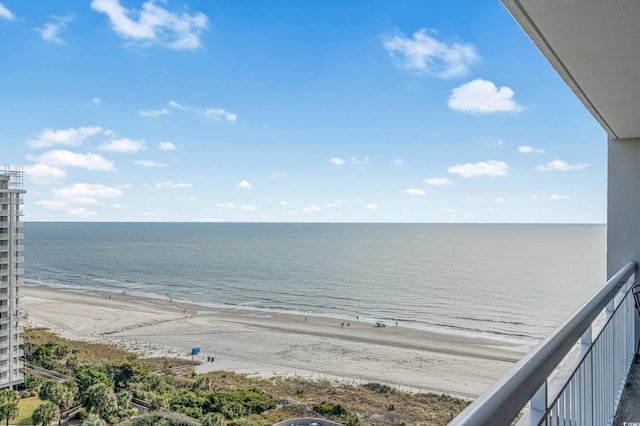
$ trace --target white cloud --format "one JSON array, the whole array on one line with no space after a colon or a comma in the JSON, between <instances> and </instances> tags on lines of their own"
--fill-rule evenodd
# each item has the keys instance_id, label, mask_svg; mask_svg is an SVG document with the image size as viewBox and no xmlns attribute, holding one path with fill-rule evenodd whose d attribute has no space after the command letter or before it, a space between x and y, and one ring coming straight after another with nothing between
<instances>
[{"instance_id":1,"label":"white cloud","mask_svg":"<svg viewBox=\"0 0 640 426\"><path fill-rule=\"evenodd\" d=\"M91 205L104 204L96 199L80 197L73 197L71 198L67 198L62 201L45 200L41 200L35 203L36 204L50 210L62 210L71 215L78 216L92 216L97 214L93 211L81 206L75 206L78 204L93 204Z\"/></svg>"},{"instance_id":2,"label":"white cloud","mask_svg":"<svg viewBox=\"0 0 640 426\"><path fill-rule=\"evenodd\" d=\"M253 187L249 181L245 180L242 180L236 184L236 186L243 189L252 190L253 188Z\"/></svg>"},{"instance_id":3,"label":"white cloud","mask_svg":"<svg viewBox=\"0 0 640 426\"><path fill-rule=\"evenodd\" d=\"M519 152L524 154L537 153L543 153L545 152L544 149L540 148L534 148L530 146L522 146L518 147L518 149Z\"/></svg>"},{"instance_id":4,"label":"white cloud","mask_svg":"<svg viewBox=\"0 0 640 426\"><path fill-rule=\"evenodd\" d=\"M65 130L58 130L46 129L38 136L34 139L27 140L26 143L32 147L37 148L49 147L57 144L61 145L76 146L81 146L84 140L102 132L102 128L98 126L87 126L89 127L69 128Z\"/></svg>"},{"instance_id":5,"label":"white cloud","mask_svg":"<svg viewBox=\"0 0 640 426\"><path fill-rule=\"evenodd\" d=\"M97 97L93 97L90 102L89 104L92 105L97 105L101 104L101 99Z\"/></svg>"},{"instance_id":6,"label":"white cloud","mask_svg":"<svg viewBox=\"0 0 640 426\"><path fill-rule=\"evenodd\" d=\"M288 206L289 204L286 200L282 200L278 203L282 206Z\"/></svg>"},{"instance_id":7,"label":"white cloud","mask_svg":"<svg viewBox=\"0 0 640 426\"><path fill-rule=\"evenodd\" d=\"M172 107L178 109L186 109L186 107L179 103L173 100L171 100L167 103Z\"/></svg>"},{"instance_id":8,"label":"white cloud","mask_svg":"<svg viewBox=\"0 0 640 426\"><path fill-rule=\"evenodd\" d=\"M237 120L237 115L226 110L222 108L215 108L211 107L207 108L203 108L199 106L194 106L181 104L171 99L168 103L170 107L184 111L194 113L207 118L214 121L226 121L234 124Z\"/></svg>"},{"instance_id":9,"label":"white cloud","mask_svg":"<svg viewBox=\"0 0 640 426\"><path fill-rule=\"evenodd\" d=\"M114 163L97 154L92 153L82 154L66 150L52 150L34 158L35 160L50 166L67 167L76 167L91 170L115 170Z\"/></svg>"},{"instance_id":10,"label":"white cloud","mask_svg":"<svg viewBox=\"0 0 640 426\"><path fill-rule=\"evenodd\" d=\"M230 209L235 208L235 204L232 202L227 202L223 203L216 203L216 207L221 208Z\"/></svg>"},{"instance_id":11,"label":"white cloud","mask_svg":"<svg viewBox=\"0 0 640 426\"><path fill-rule=\"evenodd\" d=\"M238 209L246 211L253 211L257 210L257 207L253 205L240 205L239 204Z\"/></svg>"},{"instance_id":12,"label":"white cloud","mask_svg":"<svg viewBox=\"0 0 640 426\"><path fill-rule=\"evenodd\" d=\"M392 161L392 165L397 167L405 165L404 164L404 160L400 159L395 159Z\"/></svg>"},{"instance_id":13,"label":"white cloud","mask_svg":"<svg viewBox=\"0 0 640 426\"><path fill-rule=\"evenodd\" d=\"M568 195L564 195L552 194L549 198L552 200L556 201L559 200L564 200L572 198Z\"/></svg>"},{"instance_id":14,"label":"white cloud","mask_svg":"<svg viewBox=\"0 0 640 426\"><path fill-rule=\"evenodd\" d=\"M351 163L355 165L358 165L363 166L368 164L370 159L369 159L368 155L361 160L358 159L354 157L351 158Z\"/></svg>"},{"instance_id":15,"label":"white cloud","mask_svg":"<svg viewBox=\"0 0 640 426\"><path fill-rule=\"evenodd\" d=\"M287 175L283 172L279 171L274 171L272 174L272 178L277 179L285 177Z\"/></svg>"},{"instance_id":16,"label":"white cloud","mask_svg":"<svg viewBox=\"0 0 640 426\"><path fill-rule=\"evenodd\" d=\"M100 147L101 150L109 152L128 153L137 152L145 149L145 144L143 140L134 140L126 138L121 138L102 144Z\"/></svg>"},{"instance_id":17,"label":"white cloud","mask_svg":"<svg viewBox=\"0 0 640 426\"><path fill-rule=\"evenodd\" d=\"M156 183L153 188L160 189L168 188L171 189L176 189L189 188L193 187L193 183L178 183L171 181L166 181L164 182Z\"/></svg>"},{"instance_id":18,"label":"white cloud","mask_svg":"<svg viewBox=\"0 0 640 426\"><path fill-rule=\"evenodd\" d=\"M299 210L302 213L315 213L320 211L321 209L321 208L315 205L311 205L303 208Z\"/></svg>"},{"instance_id":19,"label":"white cloud","mask_svg":"<svg viewBox=\"0 0 640 426\"><path fill-rule=\"evenodd\" d=\"M67 211L68 214L75 216L84 217L95 216L97 213L94 211L87 209L83 207L77 207L79 208L74 208Z\"/></svg>"},{"instance_id":20,"label":"white cloud","mask_svg":"<svg viewBox=\"0 0 640 426\"><path fill-rule=\"evenodd\" d=\"M159 149L163 151L172 151L177 149L177 148L173 143L166 141L164 142L160 142L159 145Z\"/></svg>"},{"instance_id":21,"label":"white cloud","mask_svg":"<svg viewBox=\"0 0 640 426\"><path fill-rule=\"evenodd\" d=\"M423 181L428 185L436 186L453 185L453 182L447 178L428 178Z\"/></svg>"},{"instance_id":22,"label":"white cloud","mask_svg":"<svg viewBox=\"0 0 640 426\"><path fill-rule=\"evenodd\" d=\"M554 170L559 171L571 171L580 170L588 167L588 164L584 163L570 164L562 160L555 159L545 165L538 166L536 169L538 171L542 171L542 172Z\"/></svg>"},{"instance_id":23,"label":"white cloud","mask_svg":"<svg viewBox=\"0 0 640 426\"><path fill-rule=\"evenodd\" d=\"M43 40L53 42L59 44L64 44L64 42L60 36L60 32L66 28L68 23L72 21L75 17L68 15L70 16L58 17L54 17L52 22L47 23L41 28L35 28L41 35Z\"/></svg>"},{"instance_id":24,"label":"white cloud","mask_svg":"<svg viewBox=\"0 0 640 426\"><path fill-rule=\"evenodd\" d=\"M41 184L47 184L58 181L63 180L66 176L66 171L57 167L55 167L42 163L38 163L34 165L28 166L24 168L26 176L30 181Z\"/></svg>"},{"instance_id":25,"label":"white cloud","mask_svg":"<svg viewBox=\"0 0 640 426\"><path fill-rule=\"evenodd\" d=\"M336 200L330 202L325 204L324 207L331 208L338 208L343 206L344 204L345 203L341 200L336 199Z\"/></svg>"},{"instance_id":26,"label":"white cloud","mask_svg":"<svg viewBox=\"0 0 640 426\"><path fill-rule=\"evenodd\" d=\"M151 160L138 160L134 162L136 163L134 164L140 165L146 167L158 168L165 167L163 164L160 164L155 162Z\"/></svg>"},{"instance_id":27,"label":"white cloud","mask_svg":"<svg viewBox=\"0 0 640 426\"><path fill-rule=\"evenodd\" d=\"M322 210L319 206L315 205L310 205L303 208L298 209L288 212L289 215L295 216L303 214L313 214L318 212Z\"/></svg>"},{"instance_id":28,"label":"white cloud","mask_svg":"<svg viewBox=\"0 0 640 426\"><path fill-rule=\"evenodd\" d=\"M200 33L207 27L208 21L207 17L201 13L190 15L186 13L173 13L157 5L152 1L145 2L140 11L134 11L124 8L118 0L93 0L91 4L92 9L107 15L115 32L124 38L140 42L142 46L148 46L155 43L175 50L194 49L201 46Z\"/></svg>"},{"instance_id":29,"label":"white cloud","mask_svg":"<svg viewBox=\"0 0 640 426\"><path fill-rule=\"evenodd\" d=\"M204 110L203 115L208 118L216 121L223 120L233 123L237 120L237 115L220 108L208 108Z\"/></svg>"},{"instance_id":30,"label":"white cloud","mask_svg":"<svg viewBox=\"0 0 640 426\"><path fill-rule=\"evenodd\" d=\"M365 209L373 210L377 210L379 209L379 205L375 203L369 203L365 205Z\"/></svg>"},{"instance_id":31,"label":"white cloud","mask_svg":"<svg viewBox=\"0 0 640 426\"><path fill-rule=\"evenodd\" d=\"M424 190L416 188L409 188L411 189L407 189L404 191L407 195L414 196L422 196L426 194L426 193Z\"/></svg>"},{"instance_id":32,"label":"white cloud","mask_svg":"<svg viewBox=\"0 0 640 426\"><path fill-rule=\"evenodd\" d=\"M513 99L514 91L508 87L504 86L498 89L493 82L487 80L477 79L453 89L448 104L450 108L459 111L477 114L482 114L498 112L514 112L523 109Z\"/></svg>"},{"instance_id":33,"label":"white cloud","mask_svg":"<svg viewBox=\"0 0 640 426\"><path fill-rule=\"evenodd\" d=\"M413 34L413 38L409 38L401 34L381 37L383 45L398 67L408 70L436 76L442 78L458 77L467 74L469 65L477 61L478 57L475 47L471 44L455 42L449 43L438 40L427 33L427 29L422 29Z\"/></svg>"},{"instance_id":34,"label":"white cloud","mask_svg":"<svg viewBox=\"0 0 640 426\"><path fill-rule=\"evenodd\" d=\"M160 108L162 109L154 110L142 110L138 111L138 115L145 117L154 117L162 115L166 115L170 113L169 112L166 108Z\"/></svg>"},{"instance_id":35,"label":"white cloud","mask_svg":"<svg viewBox=\"0 0 640 426\"><path fill-rule=\"evenodd\" d=\"M12 20L15 18L12 12L5 7L1 2L0 5L0 17L3 18L7 19Z\"/></svg>"},{"instance_id":36,"label":"white cloud","mask_svg":"<svg viewBox=\"0 0 640 426\"><path fill-rule=\"evenodd\" d=\"M501 203L500 204L505 202L505 199L503 197L499 197L495 199L496 204L497 203Z\"/></svg>"},{"instance_id":37,"label":"white cloud","mask_svg":"<svg viewBox=\"0 0 640 426\"><path fill-rule=\"evenodd\" d=\"M345 164L345 162L343 159L335 157L334 157L330 159L329 162L334 165L341 166Z\"/></svg>"},{"instance_id":38,"label":"white cloud","mask_svg":"<svg viewBox=\"0 0 640 426\"><path fill-rule=\"evenodd\" d=\"M464 178L469 178L483 176L497 177L500 176L506 176L510 167L504 161L490 160L486 162L471 163L461 164L449 167L448 172L452 174L457 174Z\"/></svg>"},{"instance_id":39,"label":"white cloud","mask_svg":"<svg viewBox=\"0 0 640 426\"><path fill-rule=\"evenodd\" d=\"M120 189L99 184L76 183L68 187L58 189L56 188L52 189L52 194L58 197L64 198L65 200L82 204L87 202L94 203L93 198L114 198L121 197L123 194Z\"/></svg>"},{"instance_id":40,"label":"white cloud","mask_svg":"<svg viewBox=\"0 0 640 426\"><path fill-rule=\"evenodd\" d=\"M35 202L36 205L42 206L48 209L55 210L59 210L63 209L69 205L67 204L59 201L47 200L40 200Z\"/></svg>"}]
</instances>

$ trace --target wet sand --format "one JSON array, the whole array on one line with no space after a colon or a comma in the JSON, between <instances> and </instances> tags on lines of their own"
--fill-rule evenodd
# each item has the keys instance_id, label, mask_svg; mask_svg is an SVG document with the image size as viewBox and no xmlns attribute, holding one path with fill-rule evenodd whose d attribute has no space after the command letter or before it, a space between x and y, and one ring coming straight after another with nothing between
<instances>
[{"instance_id":1,"label":"wet sand","mask_svg":"<svg viewBox=\"0 0 640 426\"><path fill-rule=\"evenodd\" d=\"M387 323L385 327L377 327L371 322L315 316L293 315L262 311L235 309L213 309L195 304L94 291L80 292L37 286L26 286L23 302L29 316L27 325L46 327L66 338L79 340L120 342L149 356L182 356L191 358L191 348L200 347L200 353L192 358L202 361L199 371L222 370L265 376L284 375L354 382L380 382L416 391L432 391L473 398L495 381L530 349L531 345L519 345L501 340L420 330Z\"/></svg>"}]
</instances>

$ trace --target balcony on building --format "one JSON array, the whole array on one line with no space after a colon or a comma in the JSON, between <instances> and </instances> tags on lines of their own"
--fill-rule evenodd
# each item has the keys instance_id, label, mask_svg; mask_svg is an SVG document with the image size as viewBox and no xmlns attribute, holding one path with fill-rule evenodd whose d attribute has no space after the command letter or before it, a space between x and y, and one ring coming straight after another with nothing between
<instances>
[{"instance_id":1,"label":"balcony on building","mask_svg":"<svg viewBox=\"0 0 640 426\"><path fill-rule=\"evenodd\" d=\"M585 425L640 424L640 364L636 364L640 329L639 309L633 294L640 291L638 269L640 262L640 47L640 1L621 0L502 0L504 5L531 40L607 134L607 174L607 282L595 295L452 421L450 425ZM562 125L560 116L558 122L549 125Z\"/></svg>"}]
</instances>

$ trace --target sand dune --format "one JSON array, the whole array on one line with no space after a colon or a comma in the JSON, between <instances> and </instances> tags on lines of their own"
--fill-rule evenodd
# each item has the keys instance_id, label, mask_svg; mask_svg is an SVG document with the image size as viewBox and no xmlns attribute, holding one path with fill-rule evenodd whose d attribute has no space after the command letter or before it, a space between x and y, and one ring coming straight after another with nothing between
<instances>
[{"instance_id":1,"label":"sand dune","mask_svg":"<svg viewBox=\"0 0 640 426\"><path fill-rule=\"evenodd\" d=\"M500 376L530 348L491 339L424 331L390 324L382 329L371 323L354 320L344 320L314 316L304 316L238 309L215 310L194 304L100 292L84 293L44 287L25 287L24 305L29 315L29 325L49 327L58 334L71 339L121 342L149 355L164 356L190 356L193 346L202 350L195 358L203 361L199 371L223 370L262 375L294 375L356 382L373 381L390 384L418 391L433 391L468 397L477 396Z\"/></svg>"}]
</instances>

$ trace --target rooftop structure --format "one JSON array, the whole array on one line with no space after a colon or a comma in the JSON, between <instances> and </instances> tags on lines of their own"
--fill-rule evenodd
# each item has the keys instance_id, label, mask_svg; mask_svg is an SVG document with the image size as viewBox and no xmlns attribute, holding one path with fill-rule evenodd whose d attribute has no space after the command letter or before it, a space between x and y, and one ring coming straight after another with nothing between
<instances>
[{"instance_id":1,"label":"rooftop structure","mask_svg":"<svg viewBox=\"0 0 640 426\"><path fill-rule=\"evenodd\" d=\"M21 336L22 330L20 323L23 318L20 300L22 294L20 290L23 283L23 265L22 226L20 218L22 214L20 207L23 202L23 171L18 167L5 167L0 173L0 389L14 386L23 382L23 376L21 369L23 365L21 359L25 355L22 348L23 342Z\"/></svg>"}]
</instances>

